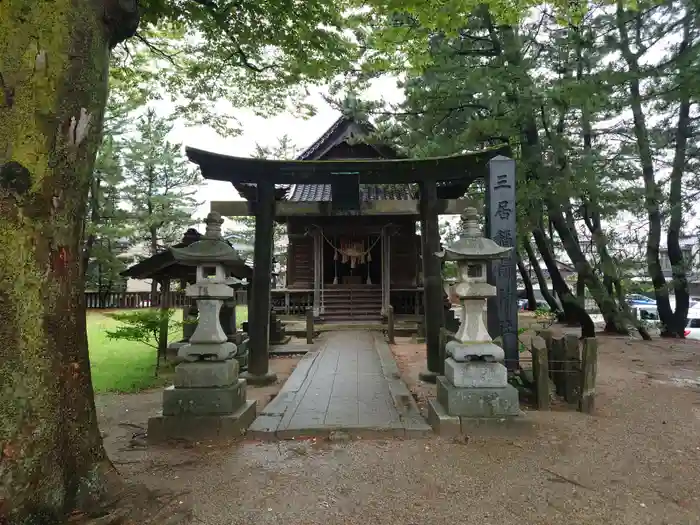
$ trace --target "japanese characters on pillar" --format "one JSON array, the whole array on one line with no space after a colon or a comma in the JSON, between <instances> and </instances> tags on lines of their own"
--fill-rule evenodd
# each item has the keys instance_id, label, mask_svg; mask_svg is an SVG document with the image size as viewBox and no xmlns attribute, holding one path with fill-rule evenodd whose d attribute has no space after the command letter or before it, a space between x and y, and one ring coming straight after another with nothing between
<instances>
[{"instance_id":1,"label":"japanese characters on pillar","mask_svg":"<svg viewBox=\"0 0 700 525\"><path fill-rule=\"evenodd\" d=\"M507 368L512 369L517 367L519 354L518 349L517 289L516 272L516 253L514 249L506 259L492 263L489 282L497 287L497 295L488 301L488 330L492 337L502 337ZM515 247L516 219L515 200L516 196L515 160L498 155L489 162L489 179L486 186L487 236L499 245L505 247Z\"/></svg>"}]
</instances>

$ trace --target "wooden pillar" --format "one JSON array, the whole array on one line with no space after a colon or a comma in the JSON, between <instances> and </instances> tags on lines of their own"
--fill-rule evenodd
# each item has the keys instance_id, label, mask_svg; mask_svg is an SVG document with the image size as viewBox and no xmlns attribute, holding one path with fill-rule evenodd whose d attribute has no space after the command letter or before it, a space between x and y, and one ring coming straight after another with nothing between
<instances>
[{"instance_id":1,"label":"wooden pillar","mask_svg":"<svg viewBox=\"0 0 700 525\"><path fill-rule=\"evenodd\" d=\"M440 242L438 222L438 210L437 189L435 181L421 181L420 186L420 205L424 299L425 335L427 354L427 372L422 372L420 376L423 381L435 382L438 375L442 373L443 365L440 344L440 332L443 324L442 313L442 302L443 290L440 270L441 266L440 261L436 254L440 249Z\"/></svg>"},{"instance_id":2,"label":"wooden pillar","mask_svg":"<svg viewBox=\"0 0 700 525\"><path fill-rule=\"evenodd\" d=\"M321 233L317 228L313 232L313 265L314 284L313 307L313 315L317 318L321 312L321 292L322 270L322 242Z\"/></svg>"},{"instance_id":3,"label":"wooden pillar","mask_svg":"<svg viewBox=\"0 0 700 525\"><path fill-rule=\"evenodd\" d=\"M160 311L160 321L158 343L158 350L156 374L158 370L161 357L165 358L168 344L169 326L169 319L168 315L170 294L170 280L167 278L163 278L160 283L160 299L159 303Z\"/></svg>"},{"instance_id":4,"label":"wooden pillar","mask_svg":"<svg viewBox=\"0 0 700 525\"><path fill-rule=\"evenodd\" d=\"M274 220L275 210L274 185L266 181L259 181L257 185L257 192L254 250L254 265L252 278L248 330L249 328L249 352L248 371L243 374L250 384L266 384L276 381L276 375L269 372L269 318L271 306L271 284Z\"/></svg>"},{"instance_id":5,"label":"wooden pillar","mask_svg":"<svg viewBox=\"0 0 700 525\"><path fill-rule=\"evenodd\" d=\"M386 228L383 228L381 232L382 258L382 274L381 278L382 282L382 315L387 315L388 309L391 303L390 302L391 264L391 257L390 236L388 233Z\"/></svg>"},{"instance_id":6,"label":"wooden pillar","mask_svg":"<svg viewBox=\"0 0 700 525\"><path fill-rule=\"evenodd\" d=\"M517 302L516 252L514 248L509 257L491 264L489 269L488 282L497 288L497 297L488 299L487 312L487 327L492 338L501 337L505 354L506 365L509 370L517 370L519 362ZM514 247L516 235L516 199L515 160L498 155L489 162L489 174L486 186L486 235L500 246Z\"/></svg>"},{"instance_id":7,"label":"wooden pillar","mask_svg":"<svg viewBox=\"0 0 700 525\"><path fill-rule=\"evenodd\" d=\"M310 308L308 308L306 314L306 336L307 344L313 344L314 330L314 319L313 310Z\"/></svg>"}]
</instances>

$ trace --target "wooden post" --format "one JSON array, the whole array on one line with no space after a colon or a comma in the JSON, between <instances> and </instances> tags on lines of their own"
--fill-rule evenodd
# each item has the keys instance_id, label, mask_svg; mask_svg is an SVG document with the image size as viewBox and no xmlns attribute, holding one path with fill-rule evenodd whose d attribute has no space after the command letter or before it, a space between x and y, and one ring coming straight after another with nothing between
<instances>
[{"instance_id":1,"label":"wooden post","mask_svg":"<svg viewBox=\"0 0 700 525\"><path fill-rule=\"evenodd\" d=\"M254 250L254 265L251 286L251 307L249 311L249 352L248 371L242 375L247 379L249 384L268 384L276 381L276 375L269 372L269 323L271 291L272 255L275 205L274 192L274 185L268 181L258 181L257 186L257 193Z\"/></svg>"},{"instance_id":2,"label":"wooden post","mask_svg":"<svg viewBox=\"0 0 700 525\"><path fill-rule=\"evenodd\" d=\"M578 337L574 335L570 334L565 336L564 341L564 356L563 391L564 397L567 403L578 406L580 399L580 394L581 380L580 376L581 366Z\"/></svg>"},{"instance_id":3,"label":"wooden post","mask_svg":"<svg viewBox=\"0 0 700 525\"><path fill-rule=\"evenodd\" d=\"M556 393L561 396L563 396L563 382L562 378L564 369L563 370L564 348L564 337L559 338L553 338L552 341L551 352L552 356L551 361L551 367L552 379L555 385Z\"/></svg>"},{"instance_id":4,"label":"wooden post","mask_svg":"<svg viewBox=\"0 0 700 525\"><path fill-rule=\"evenodd\" d=\"M167 278L163 278L160 283L160 288L161 290L159 303L161 316L159 330L156 370L156 376L158 372L160 363L160 357L166 358L168 342L169 328L169 319L167 316L167 312L169 308L169 300L170 280Z\"/></svg>"},{"instance_id":5,"label":"wooden post","mask_svg":"<svg viewBox=\"0 0 700 525\"><path fill-rule=\"evenodd\" d=\"M319 316L321 311L321 292L322 270L322 258L323 250L321 234L320 230L314 228L313 235L313 273L314 277L313 308L313 312L315 316Z\"/></svg>"},{"instance_id":6,"label":"wooden post","mask_svg":"<svg viewBox=\"0 0 700 525\"><path fill-rule=\"evenodd\" d=\"M306 338L307 344L313 344L314 330L314 315L313 308L307 308L306 313Z\"/></svg>"},{"instance_id":7,"label":"wooden post","mask_svg":"<svg viewBox=\"0 0 700 525\"><path fill-rule=\"evenodd\" d=\"M595 400L595 388L597 372L597 340L594 338L587 338L583 340L582 359L581 388L581 394L579 402L579 411L586 413L590 413L594 410Z\"/></svg>"},{"instance_id":8,"label":"wooden post","mask_svg":"<svg viewBox=\"0 0 700 525\"><path fill-rule=\"evenodd\" d=\"M547 346L545 340L540 337L533 337L531 343L531 348L533 372L533 378L535 386L535 391L538 410L550 410L549 373L549 366Z\"/></svg>"},{"instance_id":9,"label":"wooden post","mask_svg":"<svg viewBox=\"0 0 700 525\"><path fill-rule=\"evenodd\" d=\"M437 188L435 181L421 181L420 186L420 202L423 272L424 301L425 334L427 354L427 371L420 374L421 379L428 382L436 382L438 375L442 374L444 364L440 358L440 331L442 327L442 300L443 290L440 270L441 268L440 260L436 255L440 249L440 240L438 224L438 211Z\"/></svg>"},{"instance_id":10,"label":"wooden post","mask_svg":"<svg viewBox=\"0 0 700 525\"><path fill-rule=\"evenodd\" d=\"M387 306L387 335L388 343L393 345L396 344L395 339L395 324L394 309L392 305Z\"/></svg>"},{"instance_id":11,"label":"wooden post","mask_svg":"<svg viewBox=\"0 0 700 525\"><path fill-rule=\"evenodd\" d=\"M381 278L382 282L382 313L386 315L390 306L391 272L391 243L390 236L384 227L381 232L382 256L382 274Z\"/></svg>"},{"instance_id":12,"label":"wooden post","mask_svg":"<svg viewBox=\"0 0 700 525\"><path fill-rule=\"evenodd\" d=\"M488 330L492 338L499 336L503 337L503 346L507 366L511 371L518 368L519 358L516 265L517 255L514 248L506 259L492 263L489 268L488 282L497 287L497 296L488 300L487 317ZM486 235L499 245L505 247L515 247L516 221L515 198L516 193L515 160L498 155L489 161L489 174L486 186Z\"/></svg>"},{"instance_id":13,"label":"wooden post","mask_svg":"<svg viewBox=\"0 0 700 525\"><path fill-rule=\"evenodd\" d=\"M550 330L536 330L536 335L540 337L544 340L546 346L548 358L548 365L549 377L553 380L552 374L554 369L552 361L553 359L553 352L552 345L553 335Z\"/></svg>"}]
</instances>

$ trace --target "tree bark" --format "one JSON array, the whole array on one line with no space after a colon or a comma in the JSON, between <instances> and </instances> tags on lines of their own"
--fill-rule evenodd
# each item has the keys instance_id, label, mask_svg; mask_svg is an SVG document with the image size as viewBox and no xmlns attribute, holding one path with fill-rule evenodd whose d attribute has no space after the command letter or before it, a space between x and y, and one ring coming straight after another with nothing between
<instances>
[{"instance_id":1,"label":"tree bark","mask_svg":"<svg viewBox=\"0 0 700 525\"><path fill-rule=\"evenodd\" d=\"M569 324L575 324L581 326L582 333L581 337L595 337L595 326L590 317L583 307L577 300L564 280L548 247L546 237L541 228L534 228L533 235L537 247L549 272L553 286L562 304L566 320Z\"/></svg>"},{"instance_id":2,"label":"tree bark","mask_svg":"<svg viewBox=\"0 0 700 525\"><path fill-rule=\"evenodd\" d=\"M577 299L581 304L585 305L585 291L586 289L585 282L582 277L578 274L576 285L576 295Z\"/></svg>"},{"instance_id":3,"label":"tree bark","mask_svg":"<svg viewBox=\"0 0 700 525\"><path fill-rule=\"evenodd\" d=\"M0 520L16 523L60 523L73 508L90 508L111 486L117 474L105 455L97 423L87 346L82 259L82 237L86 203L106 99L110 46L134 33L138 19L135 3L98 0L55 0L50 6L31 0L3 0L0 21L0 205L0 337L6 350L0 354L0 374L3 390L0 406Z\"/></svg>"},{"instance_id":4,"label":"tree bark","mask_svg":"<svg viewBox=\"0 0 700 525\"><path fill-rule=\"evenodd\" d=\"M550 292L545 278L539 265L539 262L528 238L524 236L522 243L528 257L531 266L534 271L540 287L540 291L548 304L552 312L556 314L559 319L563 314L562 310L554 297Z\"/></svg>"},{"instance_id":5,"label":"tree bark","mask_svg":"<svg viewBox=\"0 0 700 525\"><path fill-rule=\"evenodd\" d=\"M660 259L660 245L662 224L661 207L662 191L655 179L655 171L649 133L643 106L640 82L641 74L638 57L631 48L627 26L631 15L621 0L617 1L616 19L619 36L619 45L621 53L629 69L630 77L628 81L629 89L629 100L633 118L633 127L639 154L645 193L645 206L647 210L649 226L646 249L646 260L649 274L654 288L659 318L662 325L662 334L675 325L673 312L670 306L669 295L666 280L663 274ZM631 13L637 25L642 24L639 13Z\"/></svg>"},{"instance_id":6,"label":"tree bark","mask_svg":"<svg viewBox=\"0 0 700 525\"><path fill-rule=\"evenodd\" d=\"M521 275L526 291L526 295L528 302L527 310L531 311L535 311L537 308L537 304L535 296L534 291L533 285L529 274L523 262L519 252L517 254L517 265Z\"/></svg>"},{"instance_id":7,"label":"tree bark","mask_svg":"<svg viewBox=\"0 0 700 525\"><path fill-rule=\"evenodd\" d=\"M667 238L668 255L672 269L675 309L671 322L663 325L661 336L684 338L690 300L689 296L686 269L688 262L684 260L679 241L683 224L682 217L683 210L682 201L682 180L686 167L688 137L690 136L690 90L684 81L679 89L680 95L679 113L675 137L675 148L670 179L669 204L670 208L670 217ZM680 44L678 54L679 58L687 55L690 42L690 35L691 13L686 13L683 25L683 39Z\"/></svg>"},{"instance_id":8,"label":"tree bark","mask_svg":"<svg viewBox=\"0 0 700 525\"><path fill-rule=\"evenodd\" d=\"M613 327L614 331L627 333L626 328L620 324L620 312L613 297L607 293L581 249L580 245L571 234L563 215L559 210L558 204L554 202L549 206L550 219L560 238L569 257L576 268L579 278L583 280L600 309L607 325ZM584 307L583 302L579 306Z\"/></svg>"}]
</instances>

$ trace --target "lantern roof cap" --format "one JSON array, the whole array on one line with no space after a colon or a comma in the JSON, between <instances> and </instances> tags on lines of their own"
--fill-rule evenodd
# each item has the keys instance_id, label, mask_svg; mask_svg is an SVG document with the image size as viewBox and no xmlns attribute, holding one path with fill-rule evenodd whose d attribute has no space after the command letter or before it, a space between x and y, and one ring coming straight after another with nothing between
<instances>
[{"instance_id":1,"label":"lantern roof cap","mask_svg":"<svg viewBox=\"0 0 700 525\"><path fill-rule=\"evenodd\" d=\"M205 219L206 229L205 234L198 240L187 246L180 248L171 247L171 251L175 259L179 262L186 265L198 265L210 263L220 263L224 264L241 260L240 256L230 244L223 239L221 227L224 221L218 212L210 212Z\"/></svg>"},{"instance_id":2,"label":"lantern roof cap","mask_svg":"<svg viewBox=\"0 0 700 525\"><path fill-rule=\"evenodd\" d=\"M512 249L511 247L502 247L492 240L483 236L478 223L478 217L477 210L472 207L466 207L461 215L462 221L462 231L458 239L442 251L438 255L446 260L457 261L485 261L502 259L508 256Z\"/></svg>"}]
</instances>

